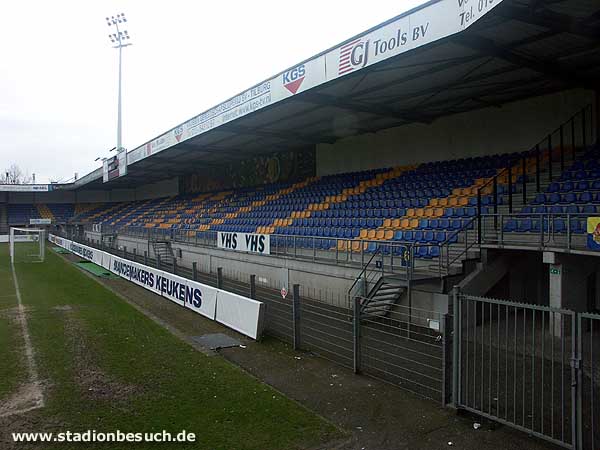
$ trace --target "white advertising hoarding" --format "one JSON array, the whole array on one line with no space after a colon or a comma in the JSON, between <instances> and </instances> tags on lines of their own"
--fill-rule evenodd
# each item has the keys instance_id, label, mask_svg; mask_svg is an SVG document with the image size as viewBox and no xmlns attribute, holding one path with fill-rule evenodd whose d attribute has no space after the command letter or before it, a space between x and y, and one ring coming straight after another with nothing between
<instances>
[{"instance_id":1,"label":"white advertising hoarding","mask_svg":"<svg viewBox=\"0 0 600 450\"><path fill-rule=\"evenodd\" d=\"M219 289L215 320L237 331L256 340L262 333L264 310L264 304L260 302L239 295L220 290Z\"/></svg>"},{"instance_id":2,"label":"white advertising hoarding","mask_svg":"<svg viewBox=\"0 0 600 450\"><path fill-rule=\"evenodd\" d=\"M223 249L244 252L248 252L268 255L270 252L270 235L266 234L243 233L235 232L218 232L218 247Z\"/></svg>"},{"instance_id":3,"label":"white advertising hoarding","mask_svg":"<svg viewBox=\"0 0 600 450\"><path fill-rule=\"evenodd\" d=\"M126 175L127 173L127 165L128 161L127 152L124 148L122 151L118 152L118 154L112 157L108 158L103 161L103 182L105 183L109 181Z\"/></svg>"},{"instance_id":4,"label":"white advertising hoarding","mask_svg":"<svg viewBox=\"0 0 600 450\"><path fill-rule=\"evenodd\" d=\"M185 307L212 320L216 320L233 329L256 340L262 331L264 308L261 302L218 289L160 270L119 257L73 241L49 234L49 241L101 266L124 279L134 283L181 306Z\"/></svg>"},{"instance_id":5,"label":"white advertising hoarding","mask_svg":"<svg viewBox=\"0 0 600 450\"><path fill-rule=\"evenodd\" d=\"M30 219L29 221L30 225L50 225L51 223L51 219L47 218L42 218L38 219Z\"/></svg>"},{"instance_id":6,"label":"white advertising hoarding","mask_svg":"<svg viewBox=\"0 0 600 450\"><path fill-rule=\"evenodd\" d=\"M52 188L50 185L28 184L0 184L0 192L48 192L52 190Z\"/></svg>"}]
</instances>

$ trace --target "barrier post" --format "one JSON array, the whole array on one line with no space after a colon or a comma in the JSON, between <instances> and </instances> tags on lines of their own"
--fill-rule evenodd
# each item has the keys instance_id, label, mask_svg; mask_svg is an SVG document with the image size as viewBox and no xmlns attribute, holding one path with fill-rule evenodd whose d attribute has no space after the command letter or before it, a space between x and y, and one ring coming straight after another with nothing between
<instances>
[{"instance_id":1,"label":"barrier post","mask_svg":"<svg viewBox=\"0 0 600 450\"><path fill-rule=\"evenodd\" d=\"M197 262L194 261L192 264L192 279L195 281L197 281Z\"/></svg>"},{"instance_id":2,"label":"barrier post","mask_svg":"<svg viewBox=\"0 0 600 450\"><path fill-rule=\"evenodd\" d=\"M133 261L136 262L137 262L137 248L133 248Z\"/></svg>"},{"instance_id":3,"label":"barrier post","mask_svg":"<svg viewBox=\"0 0 600 450\"><path fill-rule=\"evenodd\" d=\"M356 375L360 373L361 360L360 343L360 308L361 306L360 297L354 297L353 308L353 370Z\"/></svg>"},{"instance_id":4,"label":"barrier post","mask_svg":"<svg viewBox=\"0 0 600 450\"><path fill-rule=\"evenodd\" d=\"M218 267L217 270L217 287L220 289L224 288L223 287L223 280L222 267Z\"/></svg>"},{"instance_id":5,"label":"barrier post","mask_svg":"<svg viewBox=\"0 0 600 450\"><path fill-rule=\"evenodd\" d=\"M172 265L172 273L175 274L177 273L177 267L176 258L173 258Z\"/></svg>"},{"instance_id":6,"label":"barrier post","mask_svg":"<svg viewBox=\"0 0 600 450\"><path fill-rule=\"evenodd\" d=\"M293 287L292 310L293 326L293 350L299 350L300 348L300 310L300 297L299 284L294 284Z\"/></svg>"},{"instance_id":7,"label":"barrier post","mask_svg":"<svg viewBox=\"0 0 600 450\"><path fill-rule=\"evenodd\" d=\"M453 338L453 319L451 314L447 313L443 315L442 333L443 365L442 401L444 406L452 402L452 384L454 375L452 371Z\"/></svg>"},{"instance_id":8,"label":"barrier post","mask_svg":"<svg viewBox=\"0 0 600 450\"><path fill-rule=\"evenodd\" d=\"M161 259L159 254L156 255L157 265L157 267L160 271L161 267Z\"/></svg>"},{"instance_id":9,"label":"barrier post","mask_svg":"<svg viewBox=\"0 0 600 450\"><path fill-rule=\"evenodd\" d=\"M144 265L148 266L148 252L146 251L144 251Z\"/></svg>"},{"instance_id":10,"label":"barrier post","mask_svg":"<svg viewBox=\"0 0 600 450\"><path fill-rule=\"evenodd\" d=\"M125 258L126 260L127 256L127 253L126 246L123 246L123 253L122 251L123 258Z\"/></svg>"},{"instance_id":11,"label":"barrier post","mask_svg":"<svg viewBox=\"0 0 600 450\"><path fill-rule=\"evenodd\" d=\"M250 276L250 298L252 299L256 299L256 276L257 275L253 274L251 275Z\"/></svg>"},{"instance_id":12,"label":"barrier post","mask_svg":"<svg viewBox=\"0 0 600 450\"><path fill-rule=\"evenodd\" d=\"M460 287L454 285L453 294L453 303L452 348L453 348L452 353L453 354L452 361L452 403L454 408L457 409L459 401L459 373L460 369L459 365L460 357L460 350L459 346L461 337L460 336L460 307L459 303L460 299Z\"/></svg>"}]
</instances>

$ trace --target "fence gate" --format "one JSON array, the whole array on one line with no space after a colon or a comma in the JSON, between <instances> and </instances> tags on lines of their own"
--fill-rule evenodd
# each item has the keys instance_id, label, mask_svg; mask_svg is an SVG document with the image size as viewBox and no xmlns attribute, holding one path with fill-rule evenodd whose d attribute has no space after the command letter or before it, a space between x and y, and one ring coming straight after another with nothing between
<instances>
[{"instance_id":1,"label":"fence gate","mask_svg":"<svg viewBox=\"0 0 600 450\"><path fill-rule=\"evenodd\" d=\"M527 432L567 448L576 448L578 427L577 404L577 369L578 364L576 330L576 314L571 311L541 306L477 297L456 293L454 302L455 336L454 399L456 406ZM593 420L584 431L591 436L593 432ZM592 394L590 409L597 408ZM596 321L596 335L599 329Z\"/></svg>"},{"instance_id":2,"label":"fence gate","mask_svg":"<svg viewBox=\"0 0 600 450\"><path fill-rule=\"evenodd\" d=\"M578 314L578 351L579 355L578 366L578 436L582 449L600 449L600 315L588 314Z\"/></svg>"}]
</instances>

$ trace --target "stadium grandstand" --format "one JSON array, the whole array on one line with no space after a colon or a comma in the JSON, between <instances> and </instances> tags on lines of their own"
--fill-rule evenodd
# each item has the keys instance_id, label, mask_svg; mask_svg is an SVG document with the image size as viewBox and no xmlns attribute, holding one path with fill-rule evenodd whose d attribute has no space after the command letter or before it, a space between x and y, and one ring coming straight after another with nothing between
<instances>
[{"instance_id":1,"label":"stadium grandstand","mask_svg":"<svg viewBox=\"0 0 600 450\"><path fill-rule=\"evenodd\" d=\"M379 377L425 396L511 426L568 448L599 448L599 365L591 355L600 351L600 163L600 116L600 2L589 0L534 1L530 0L433 0L300 63L127 152L127 173L119 176L102 167L72 183L37 187L29 192L0 192L0 229L47 219L50 232L77 242L257 298L267 305L264 331L366 374ZM284 301L286 293L305 302L300 339L297 343L291 303ZM561 345L573 346L572 354L554 354Z\"/></svg>"}]
</instances>

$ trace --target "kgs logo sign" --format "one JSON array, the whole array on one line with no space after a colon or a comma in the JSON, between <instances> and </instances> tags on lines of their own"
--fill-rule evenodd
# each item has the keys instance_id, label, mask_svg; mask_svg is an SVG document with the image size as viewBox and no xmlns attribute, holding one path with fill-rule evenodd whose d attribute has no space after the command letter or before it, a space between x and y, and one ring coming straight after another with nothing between
<instances>
[{"instance_id":1,"label":"kgs logo sign","mask_svg":"<svg viewBox=\"0 0 600 450\"><path fill-rule=\"evenodd\" d=\"M282 75L283 79L283 84L285 88L293 94L296 94L305 79L306 71L305 65L300 65L286 72Z\"/></svg>"},{"instance_id":2,"label":"kgs logo sign","mask_svg":"<svg viewBox=\"0 0 600 450\"><path fill-rule=\"evenodd\" d=\"M174 135L177 142L180 142L183 135L184 130L183 126L180 126L174 129Z\"/></svg>"},{"instance_id":3,"label":"kgs logo sign","mask_svg":"<svg viewBox=\"0 0 600 450\"><path fill-rule=\"evenodd\" d=\"M389 53L397 53L399 48L406 46L409 42L412 44L425 38L429 30L429 21L425 24L416 26L410 29L406 29L398 28L395 34L391 37L365 40L359 38L340 47L338 74L342 75L364 67L369 63L371 57L379 58Z\"/></svg>"}]
</instances>

